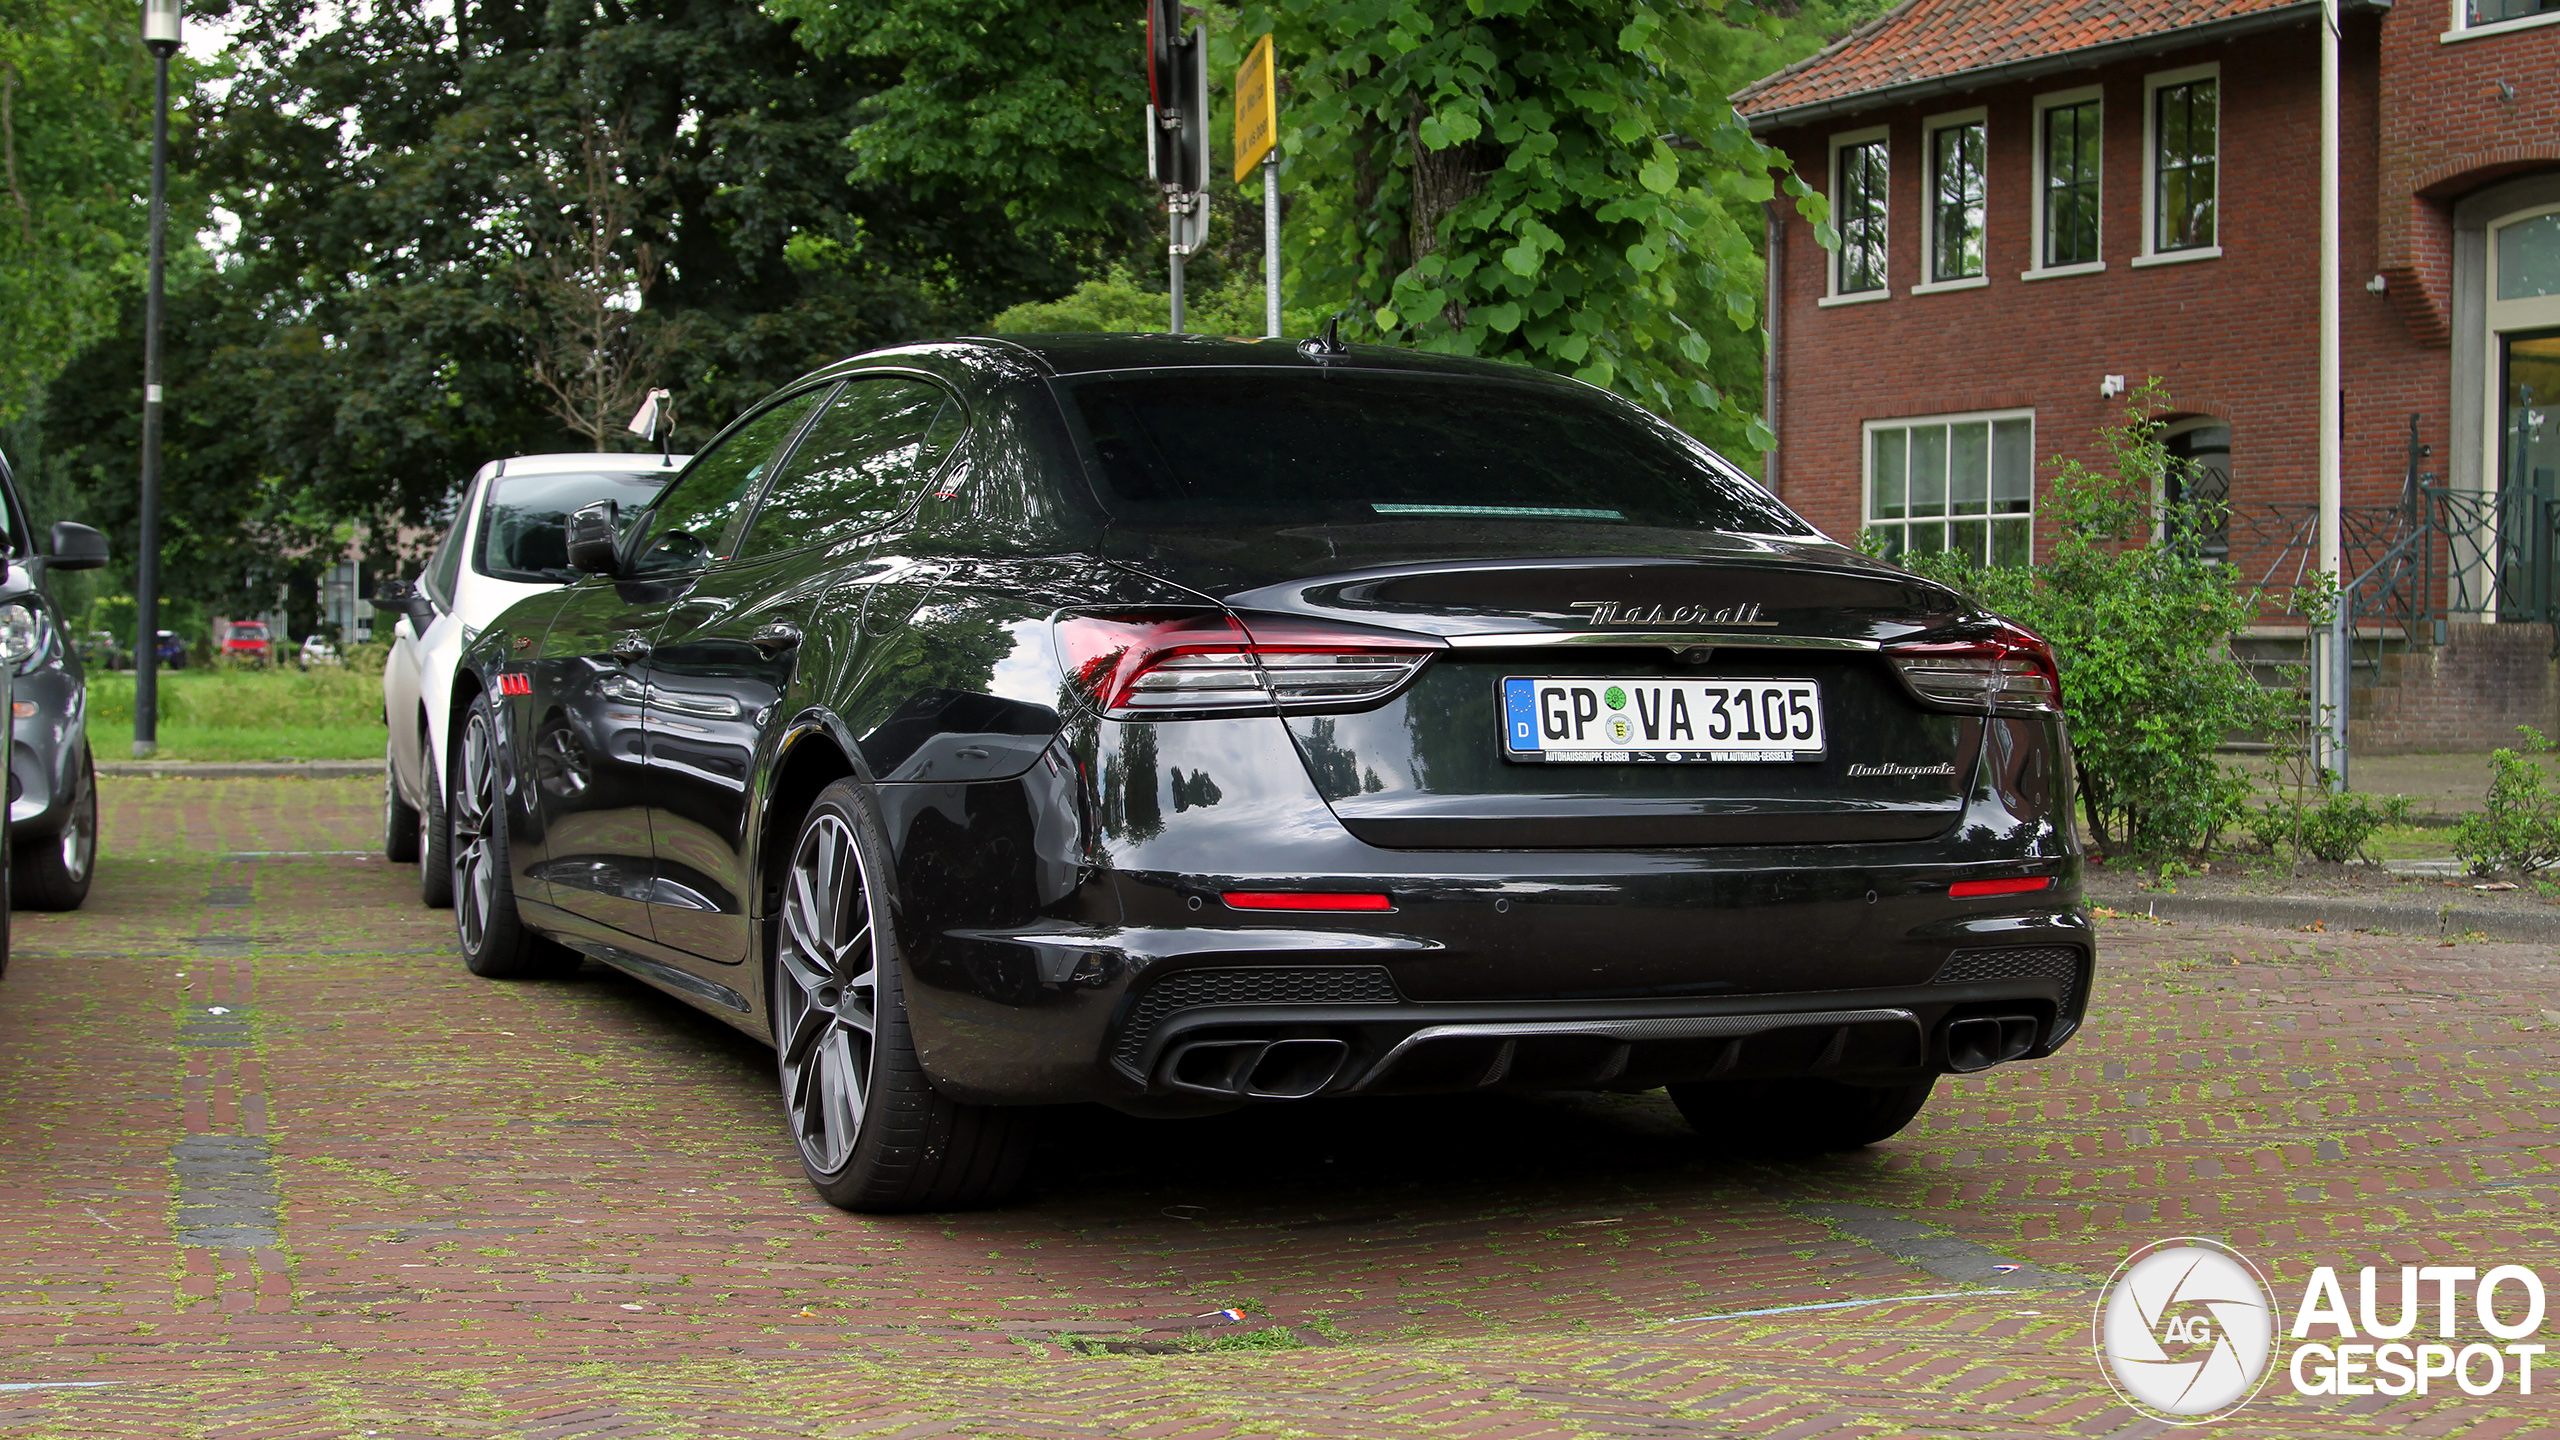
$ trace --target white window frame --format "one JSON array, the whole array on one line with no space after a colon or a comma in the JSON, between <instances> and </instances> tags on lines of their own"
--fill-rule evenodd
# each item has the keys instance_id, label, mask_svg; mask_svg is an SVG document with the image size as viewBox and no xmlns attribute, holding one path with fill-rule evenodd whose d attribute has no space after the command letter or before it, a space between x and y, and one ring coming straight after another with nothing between
<instances>
[{"instance_id":1,"label":"white window frame","mask_svg":"<svg viewBox=\"0 0 2560 1440\"><path fill-rule=\"evenodd\" d=\"M2032 159L2031 180L2031 265L2019 278L2032 281L2102 272L2107 268L2104 224L2106 104L2103 85L2092 85L2036 96L2033 102L2031 148ZM2099 214L2098 257L2090 261L2056 266L2046 266L2047 195L2046 190L2047 111L2094 102L2099 104Z\"/></svg>"},{"instance_id":2,"label":"white window frame","mask_svg":"<svg viewBox=\"0 0 2560 1440\"><path fill-rule=\"evenodd\" d=\"M2487 390L2482 406L2482 465L2486 489L2495 493L2503 483L2503 416L2500 397L2504 381L2501 362L2506 335L2513 332L2560 328L2560 296L2542 296L2502 301L2497 295L2500 237L2505 229L2524 221L2560 211L2560 205L2539 205L2498 216L2486 225L2483 277L2486 292L2484 348L2481 373Z\"/></svg>"},{"instance_id":3,"label":"white window frame","mask_svg":"<svg viewBox=\"0 0 2560 1440\"><path fill-rule=\"evenodd\" d=\"M1840 153L1849 147L1878 142L1885 144L1886 174L1886 202L1884 220L1884 264L1886 284L1878 289L1844 293L1840 287L1843 251L1835 251L1826 257L1826 291L1818 304L1826 307L1879 301L1891 298L1894 292L1890 282L1890 257L1893 207L1891 200L1893 150L1889 126L1876 126L1832 135L1829 139L1828 181L1834 228L1839 228L1841 186Z\"/></svg>"},{"instance_id":4,"label":"white window frame","mask_svg":"<svg viewBox=\"0 0 2560 1440\"><path fill-rule=\"evenodd\" d=\"M1990 133L1984 106L1924 118L1919 152L1921 261L1918 277L1909 290L1914 295L1980 288L1988 285L1991 220L1989 173ZM1936 135L1942 130L1970 124L1982 125L1984 137L1984 266L1981 274L1942 281L1931 278L1936 274Z\"/></svg>"},{"instance_id":5,"label":"white window frame","mask_svg":"<svg viewBox=\"0 0 2560 1440\"><path fill-rule=\"evenodd\" d=\"M1860 422L1861 505L1857 532L1862 538L1877 521L1874 514L1876 476L1874 434L1880 430L1981 422L1988 424L2023 419L2028 425L2029 476L2028 509L2024 517L2028 538L2026 565L2033 566L2036 547L2035 529L2040 507L2036 468L2037 411L2031 407L1876 418ZM1910 519L1882 522L1908 527ZM1943 523L1965 517L1932 517ZM1982 518L1985 522L1998 518L1986 513ZM1904 475L1908 484L1908 459Z\"/></svg>"},{"instance_id":6,"label":"white window frame","mask_svg":"<svg viewBox=\"0 0 2560 1440\"><path fill-rule=\"evenodd\" d=\"M2127 261L2130 266L2141 267L2216 259L2223 254L2224 218L2221 208L2223 141L2227 134L2227 94L2220 85L2220 63L2210 63L2146 75L2144 82L2142 170L2143 183L2142 236L2138 254ZM2169 251L2157 251L2158 215L2157 91L2201 79L2214 80L2217 92L2216 154L2216 245Z\"/></svg>"},{"instance_id":7,"label":"white window frame","mask_svg":"<svg viewBox=\"0 0 2560 1440\"><path fill-rule=\"evenodd\" d=\"M2449 0L2448 28L2439 36L2440 43L2454 43L2466 40L2516 32L2560 23L2560 11L2474 25L2469 20L2470 0Z\"/></svg>"}]
</instances>

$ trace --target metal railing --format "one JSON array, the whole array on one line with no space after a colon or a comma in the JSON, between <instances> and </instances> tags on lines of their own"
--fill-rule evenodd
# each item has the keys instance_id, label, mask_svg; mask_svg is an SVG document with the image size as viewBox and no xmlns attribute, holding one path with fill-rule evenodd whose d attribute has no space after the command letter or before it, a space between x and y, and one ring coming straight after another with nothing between
<instances>
[{"instance_id":1,"label":"metal railing","mask_svg":"<svg viewBox=\"0 0 2560 1440\"><path fill-rule=\"evenodd\" d=\"M2349 636L2368 621L2398 627L2413 641L2424 631L2441 642L2445 625L2455 615L2554 626L2554 655L2560 655L2560 495L2543 488L2513 485L2497 491L2458 489L2434 483L2437 476L2418 468L2430 449L2418 439L2418 416L2410 418L2401 500L2394 505L2346 507L2340 512L2341 600ZM2242 548L2269 556L2256 588L2276 596L2300 586L2317 564L2317 507L2262 503L2233 511L2233 528L2252 543Z\"/></svg>"}]
</instances>

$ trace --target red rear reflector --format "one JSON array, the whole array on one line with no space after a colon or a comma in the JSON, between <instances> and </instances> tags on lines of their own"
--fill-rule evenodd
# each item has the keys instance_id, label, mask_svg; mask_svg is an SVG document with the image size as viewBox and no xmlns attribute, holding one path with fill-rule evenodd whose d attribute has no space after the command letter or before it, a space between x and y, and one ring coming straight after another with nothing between
<instances>
[{"instance_id":1,"label":"red rear reflector","mask_svg":"<svg viewBox=\"0 0 2560 1440\"><path fill-rule=\"evenodd\" d=\"M1961 898L2025 893L2040 891L2053 887L2055 880L2053 876L1963 881L1952 883L1948 893L1951 898Z\"/></svg>"},{"instance_id":2,"label":"red rear reflector","mask_svg":"<svg viewBox=\"0 0 2560 1440\"><path fill-rule=\"evenodd\" d=\"M1230 908L1257 910L1330 911L1385 911L1393 908L1388 895L1333 892L1226 892L1222 898Z\"/></svg>"}]
</instances>

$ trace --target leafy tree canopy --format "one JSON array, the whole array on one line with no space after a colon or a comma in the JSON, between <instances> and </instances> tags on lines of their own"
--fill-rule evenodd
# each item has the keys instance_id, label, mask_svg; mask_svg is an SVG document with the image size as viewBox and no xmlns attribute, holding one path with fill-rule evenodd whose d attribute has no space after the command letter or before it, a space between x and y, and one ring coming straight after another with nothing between
<instances>
[{"instance_id":1,"label":"leafy tree canopy","mask_svg":"<svg viewBox=\"0 0 2560 1440\"><path fill-rule=\"evenodd\" d=\"M1075 272L1053 256L917 206L898 188L849 179L842 144L860 100L880 88L872 61L817 56L782 22L739 0L639 0L602 9L492 0L454 8L409 0L316 11L297 0L216 0L231 29L233 76L181 160L236 224L219 253L176 253L168 329L169 586L261 591L311 568L311 548L341 522L360 518L386 550L401 524L431 523L468 475L491 456L612 444L639 386L678 391L678 444L698 444L742 407L793 375L861 349L926 334L1070 283ZM49 396L44 469L60 489L92 492L91 516L132 538L140 307L127 303L118 326Z\"/></svg>"},{"instance_id":2,"label":"leafy tree canopy","mask_svg":"<svg viewBox=\"0 0 2560 1440\"><path fill-rule=\"evenodd\" d=\"M1198 12L1209 33L1220 154L1232 119L1229 80L1246 46L1273 33L1281 75L1287 216L1286 290L1292 316L1344 313L1372 340L1522 360L1611 385L1743 456L1770 439L1756 418L1761 359L1758 203L1773 193L1775 156L1750 138L1723 96L1758 75L1802 57L1883 9L1882 0L1775 0L1765 11L1734 0L1221 0ZM858 172L993 206L1018 234L1072 238L1104 258L1052 318L1134 329L1164 326L1161 208L1138 180L1143 89L1138 27L1125 4L1078 0L1031 9L1027 0L769 0L823 50L907 58L883 91L863 102L848 141ZM1260 282L1261 187L1218 180L1209 252L1190 261L1196 293L1220 295ZM1141 233L1125 261L1111 259L1113 237Z\"/></svg>"},{"instance_id":3,"label":"leafy tree canopy","mask_svg":"<svg viewBox=\"0 0 2560 1440\"><path fill-rule=\"evenodd\" d=\"M88 0L0 0L0 424L17 417L77 350L115 324L119 288L138 276L146 234L153 62L138 42L135 7ZM173 124L183 129L194 68L181 60L173 68Z\"/></svg>"}]
</instances>

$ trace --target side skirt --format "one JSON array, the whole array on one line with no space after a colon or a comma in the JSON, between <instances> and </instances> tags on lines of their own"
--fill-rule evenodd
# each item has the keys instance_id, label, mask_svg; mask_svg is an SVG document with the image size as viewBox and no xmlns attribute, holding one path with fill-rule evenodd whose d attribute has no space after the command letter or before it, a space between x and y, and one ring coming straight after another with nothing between
<instances>
[{"instance_id":1,"label":"side skirt","mask_svg":"<svg viewBox=\"0 0 2560 1440\"><path fill-rule=\"evenodd\" d=\"M525 923L557 942L630 975L758 1039L771 1043L769 1027L765 1024L756 998L698 972L695 967L712 964L577 914L540 902L518 899L519 911ZM754 982L741 966L718 966L733 978Z\"/></svg>"}]
</instances>

